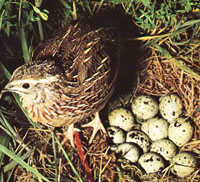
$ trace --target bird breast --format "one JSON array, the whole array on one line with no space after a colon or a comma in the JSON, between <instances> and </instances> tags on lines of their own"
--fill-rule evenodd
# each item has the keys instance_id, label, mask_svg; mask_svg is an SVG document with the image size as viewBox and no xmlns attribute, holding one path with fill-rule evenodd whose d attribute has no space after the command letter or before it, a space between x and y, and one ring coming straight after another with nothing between
<instances>
[{"instance_id":1,"label":"bird breast","mask_svg":"<svg viewBox=\"0 0 200 182\"><path fill-rule=\"evenodd\" d=\"M36 93L31 95L26 95L20 98L23 107L27 112L30 118L35 122L39 122L46 125L57 126L62 126L70 124L74 119L74 117L70 112L66 112L67 109L70 109L66 107L66 102L61 102L59 94L55 94L57 93L51 91L46 88L42 89L44 90L40 90Z\"/></svg>"}]
</instances>

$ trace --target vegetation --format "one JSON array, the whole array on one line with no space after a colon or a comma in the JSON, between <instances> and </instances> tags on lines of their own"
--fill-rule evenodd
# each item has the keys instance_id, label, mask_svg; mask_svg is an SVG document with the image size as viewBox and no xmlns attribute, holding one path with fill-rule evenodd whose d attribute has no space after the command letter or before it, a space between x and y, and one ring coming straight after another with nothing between
<instances>
[{"instance_id":1,"label":"vegetation","mask_svg":"<svg viewBox=\"0 0 200 182\"><path fill-rule=\"evenodd\" d=\"M147 51L146 57L141 57L140 62L144 67L139 75L136 89L132 91L132 97L138 93L142 93L154 95L161 95L171 91L179 93L184 101L187 116L194 119L196 128L196 132L192 144L183 149L196 152L199 158L199 110L200 101L192 97L200 98L200 91L199 84L200 78L199 49L200 45L199 41L200 35L199 31L200 19L200 3L196 0L134 0L56 0L52 1L38 0L0 0L0 89L2 89L9 79L14 69L21 65L30 61L35 46L44 39L53 33L57 27L61 27L74 20L93 17L104 11L115 11L119 12L132 21L133 28L137 30L137 35L133 35L127 38L126 42L140 42L143 49ZM30 120L21 106L18 96L14 94L12 96L8 94L2 97L0 103L0 181L29 181L33 182L38 181L86 181L87 177L81 167L76 152L69 146L63 147L60 142L60 138L50 129L34 123ZM128 181L129 177L136 181L143 178L143 174L141 170L135 166L131 166L122 162L116 164L113 156L105 157L107 153L103 150L108 148L105 139L101 139L101 134L97 139L102 145L93 145L89 148L85 147L89 158L91 156L91 163L94 175L98 181L105 181L113 177L119 181ZM164 176L151 176L151 180L159 178L166 182L169 178L167 171ZM188 180L198 181L200 177L197 172ZM172 75L174 80L173 84L167 82L167 78L171 79ZM181 90L178 88L181 83L187 86ZM179 80L184 71L185 79ZM86 130L85 135L90 132ZM147 75L143 79L142 75Z\"/></svg>"}]
</instances>

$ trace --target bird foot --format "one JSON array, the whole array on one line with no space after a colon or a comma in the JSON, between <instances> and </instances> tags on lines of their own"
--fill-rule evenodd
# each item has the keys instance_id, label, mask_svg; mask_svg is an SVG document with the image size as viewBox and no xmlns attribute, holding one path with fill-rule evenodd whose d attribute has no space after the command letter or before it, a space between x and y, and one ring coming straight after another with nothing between
<instances>
[{"instance_id":1,"label":"bird foot","mask_svg":"<svg viewBox=\"0 0 200 182\"><path fill-rule=\"evenodd\" d=\"M62 140L62 145L66 143L68 141L69 141L72 147L75 148L74 139L74 134L75 132L79 132L81 131L77 128L74 128L74 124L70 124L65 132L63 133L64 137L63 142Z\"/></svg>"},{"instance_id":2,"label":"bird foot","mask_svg":"<svg viewBox=\"0 0 200 182\"><path fill-rule=\"evenodd\" d=\"M84 127L92 127L93 129L93 131L91 137L89 141L89 144L91 144L96 134L100 129L101 131L102 129L103 133L107 134L107 133L101 121L99 116L99 112L96 112L95 115L94 119L90 122L84 125L81 126Z\"/></svg>"}]
</instances>

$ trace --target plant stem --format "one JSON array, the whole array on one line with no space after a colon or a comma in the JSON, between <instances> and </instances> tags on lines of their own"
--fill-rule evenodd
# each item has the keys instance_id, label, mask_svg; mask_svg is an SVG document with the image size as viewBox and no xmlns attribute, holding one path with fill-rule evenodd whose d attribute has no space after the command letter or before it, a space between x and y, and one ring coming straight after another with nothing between
<instances>
[{"instance_id":1,"label":"plant stem","mask_svg":"<svg viewBox=\"0 0 200 182\"><path fill-rule=\"evenodd\" d=\"M30 59L30 56L28 47L25 34L23 26L24 25L20 26L20 31L19 29L20 33L21 45L22 46L23 56L26 64Z\"/></svg>"},{"instance_id":2,"label":"plant stem","mask_svg":"<svg viewBox=\"0 0 200 182\"><path fill-rule=\"evenodd\" d=\"M44 40L43 27L42 29L41 17L38 21L38 26L40 38L41 42L42 41ZM39 16L38 15L38 17L39 17Z\"/></svg>"}]
</instances>

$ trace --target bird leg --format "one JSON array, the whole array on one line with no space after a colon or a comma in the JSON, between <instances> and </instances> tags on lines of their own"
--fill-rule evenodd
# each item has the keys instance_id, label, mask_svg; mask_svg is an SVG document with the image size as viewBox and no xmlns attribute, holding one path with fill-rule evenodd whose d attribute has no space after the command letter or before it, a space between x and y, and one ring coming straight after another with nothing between
<instances>
[{"instance_id":1,"label":"bird leg","mask_svg":"<svg viewBox=\"0 0 200 182\"><path fill-rule=\"evenodd\" d=\"M70 143L73 148L75 148L74 141L74 134L75 132L79 132L81 131L77 128L74 128L74 124L70 124L67 129L64 133L64 138L62 142L62 144L66 143L66 142L68 139Z\"/></svg>"},{"instance_id":2,"label":"bird leg","mask_svg":"<svg viewBox=\"0 0 200 182\"><path fill-rule=\"evenodd\" d=\"M84 125L81 126L84 127L91 127L93 128L93 132L89 141L89 144L91 144L95 136L98 131L98 130L102 130L105 134L107 133L103 125L99 116L99 112L96 112L95 115L94 119L90 122Z\"/></svg>"},{"instance_id":3,"label":"bird leg","mask_svg":"<svg viewBox=\"0 0 200 182\"><path fill-rule=\"evenodd\" d=\"M75 144L77 148L77 152L82 164L89 182L95 181L93 179L92 171L87 160L86 161L86 156L84 152L84 151L79 134L80 130L76 128L74 128L74 124L70 124L68 127L68 128L64 133L64 138L62 144L66 142L68 140L69 140L72 147L75 148Z\"/></svg>"},{"instance_id":4,"label":"bird leg","mask_svg":"<svg viewBox=\"0 0 200 182\"><path fill-rule=\"evenodd\" d=\"M79 136L79 133L77 132L74 133L75 140L75 144L77 148L77 152L81 161L83 167L85 171L86 175L88 179L88 182L92 182L94 181L92 173L92 171L87 160L86 159L86 153L85 155L83 147L81 141L81 140Z\"/></svg>"}]
</instances>

